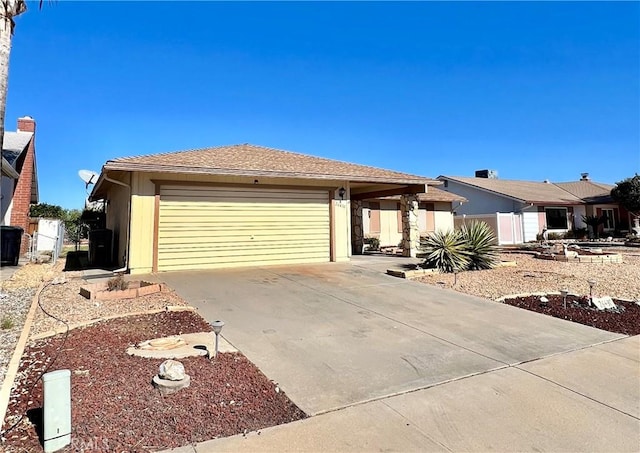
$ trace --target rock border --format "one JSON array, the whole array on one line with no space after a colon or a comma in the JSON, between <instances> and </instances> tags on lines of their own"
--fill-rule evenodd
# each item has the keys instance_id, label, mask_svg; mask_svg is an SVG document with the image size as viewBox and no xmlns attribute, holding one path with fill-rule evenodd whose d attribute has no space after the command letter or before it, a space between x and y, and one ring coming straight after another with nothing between
<instances>
[{"instance_id":1,"label":"rock border","mask_svg":"<svg viewBox=\"0 0 640 453\"><path fill-rule=\"evenodd\" d=\"M437 269L432 268L428 269L421 269L406 270L396 269L387 269L386 274L396 277L406 279L411 279L418 278L425 275L437 274L441 272ZM503 267L513 267L517 266L517 261L501 261L495 265L494 268Z\"/></svg>"},{"instance_id":2,"label":"rock border","mask_svg":"<svg viewBox=\"0 0 640 453\"><path fill-rule=\"evenodd\" d=\"M561 293L557 291L551 291L549 292L541 292L523 293L513 294L502 296L492 300L496 302L503 303L505 299L514 299L520 297L540 296L555 295L561 295ZM625 302L634 303L640 305L640 300L636 301L636 300L617 297L614 299ZM578 297L581 295L579 294L570 292L567 295Z\"/></svg>"},{"instance_id":3,"label":"rock border","mask_svg":"<svg viewBox=\"0 0 640 453\"><path fill-rule=\"evenodd\" d=\"M156 283L139 280L141 281L129 281L127 289L117 290L108 290L108 282L103 282L84 285L80 288L80 295L90 300L96 299L101 300L126 299L134 298L148 295L163 291L166 291L166 286L161 283Z\"/></svg>"},{"instance_id":4,"label":"rock border","mask_svg":"<svg viewBox=\"0 0 640 453\"><path fill-rule=\"evenodd\" d=\"M566 262L591 263L606 264L618 264L623 262L621 254L586 255L578 255L574 257L570 257L562 255L547 255L539 253L534 257L536 258L546 260Z\"/></svg>"}]
</instances>

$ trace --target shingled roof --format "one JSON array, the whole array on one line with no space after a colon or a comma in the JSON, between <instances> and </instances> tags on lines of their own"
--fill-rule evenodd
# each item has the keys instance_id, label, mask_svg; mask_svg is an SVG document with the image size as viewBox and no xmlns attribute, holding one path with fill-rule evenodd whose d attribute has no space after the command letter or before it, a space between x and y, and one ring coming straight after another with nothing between
<instances>
[{"instance_id":1,"label":"shingled roof","mask_svg":"<svg viewBox=\"0 0 640 453\"><path fill-rule=\"evenodd\" d=\"M113 170L223 175L276 177L288 177L308 179L341 179L353 181L407 184L426 184L435 181L429 178L368 166L355 164L249 144L239 144L224 146L139 156L122 158L107 161L103 170Z\"/></svg>"},{"instance_id":2,"label":"shingled roof","mask_svg":"<svg viewBox=\"0 0 640 453\"><path fill-rule=\"evenodd\" d=\"M427 193L423 193L417 194L418 201L423 202L466 202L467 199L459 195L449 192L440 189L433 186L429 185ZM387 200L400 200L401 196L397 195L398 196L380 197L380 199Z\"/></svg>"},{"instance_id":3,"label":"shingled roof","mask_svg":"<svg viewBox=\"0 0 640 453\"><path fill-rule=\"evenodd\" d=\"M544 203L567 204L579 204L583 201L574 195L551 183L513 180L507 180L492 178L462 177L441 176L440 178L458 182L467 185L483 189L490 192L517 200L524 203Z\"/></svg>"},{"instance_id":4,"label":"shingled roof","mask_svg":"<svg viewBox=\"0 0 640 453\"><path fill-rule=\"evenodd\" d=\"M587 180L581 180L579 181L559 183L553 183L556 185L588 203L612 203L613 200L610 194L612 189L616 186L601 183L597 183Z\"/></svg>"},{"instance_id":5,"label":"shingled roof","mask_svg":"<svg viewBox=\"0 0 640 453\"><path fill-rule=\"evenodd\" d=\"M3 142L2 157L5 158L8 163L14 166L19 156L24 152L33 136L32 132L19 131L15 132L5 131Z\"/></svg>"},{"instance_id":6,"label":"shingled roof","mask_svg":"<svg viewBox=\"0 0 640 453\"><path fill-rule=\"evenodd\" d=\"M573 204L610 202L611 198L609 194L613 186L587 181L581 181L558 183L527 181L472 177L444 176L439 176L438 179L446 179L482 189L493 193L511 198L525 203L546 204Z\"/></svg>"}]
</instances>

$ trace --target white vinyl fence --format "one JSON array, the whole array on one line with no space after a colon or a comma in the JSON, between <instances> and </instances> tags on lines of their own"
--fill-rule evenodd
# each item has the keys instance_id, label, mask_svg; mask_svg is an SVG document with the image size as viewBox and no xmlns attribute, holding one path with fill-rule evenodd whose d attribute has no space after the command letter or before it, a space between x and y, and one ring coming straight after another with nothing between
<instances>
[{"instance_id":1,"label":"white vinyl fence","mask_svg":"<svg viewBox=\"0 0 640 453\"><path fill-rule=\"evenodd\" d=\"M455 228L459 228L463 224L473 221L481 221L487 223L495 233L499 245L519 244L524 242L522 214L512 213L501 213L497 212L493 214L481 215L459 215L454 217L454 224Z\"/></svg>"},{"instance_id":2,"label":"white vinyl fence","mask_svg":"<svg viewBox=\"0 0 640 453\"><path fill-rule=\"evenodd\" d=\"M32 240L32 245L31 258L34 259L40 254L44 252L52 252L52 262L56 262L62 250L65 232L64 222L59 219L48 219L42 218L38 220L38 229L34 234Z\"/></svg>"}]
</instances>

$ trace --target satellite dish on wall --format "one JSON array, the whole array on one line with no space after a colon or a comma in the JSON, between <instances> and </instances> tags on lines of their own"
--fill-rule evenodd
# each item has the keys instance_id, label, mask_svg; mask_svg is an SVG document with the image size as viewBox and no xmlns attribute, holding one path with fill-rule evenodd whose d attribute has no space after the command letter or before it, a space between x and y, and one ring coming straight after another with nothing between
<instances>
[{"instance_id":1,"label":"satellite dish on wall","mask_svg":"<svg viewBox=\"0 0 640 453\"><path fill-rule=\"evenodd\" d=\"M94 184L97 180L99 176L96 172L89 170L83 170L79 170L79 172L78 173L80 177L85 183L87 188L90 184Z\"/></svg>"}]
</instances>

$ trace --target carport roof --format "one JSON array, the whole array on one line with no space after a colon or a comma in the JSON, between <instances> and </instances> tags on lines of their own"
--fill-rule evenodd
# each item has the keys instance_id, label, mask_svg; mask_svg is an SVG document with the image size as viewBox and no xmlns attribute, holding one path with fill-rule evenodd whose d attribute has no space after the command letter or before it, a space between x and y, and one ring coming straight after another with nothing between
<instances>
[{"instance_id":1,"label":"carport roof","mask_svg":"<svg viewBox=\"0 0 640 453\"><path fill-rule=\"evenodd\" d=\"M417 194L417 197L420 202L466 202L468 201L465 197L449 192L439 189L430 185L426 193ZM401 196L397 195L396 196L380 197L380 199L399 200Z\"/></svg>"},{"instance_id":2,"label":"carport roof","mask_svg":"<svg viewBox=\"0 0 640 453\"><path fill-rule=\"evenodd\" d=\"M120 158L107 161L102 171L116 170L125 171L182 173L221 175L286 177L310 179L344 180L366 182L406 184L441 184L433 179L369 166L361 165L250 144L238 144L225 146Z\"/></svg>"}]
</instances>

